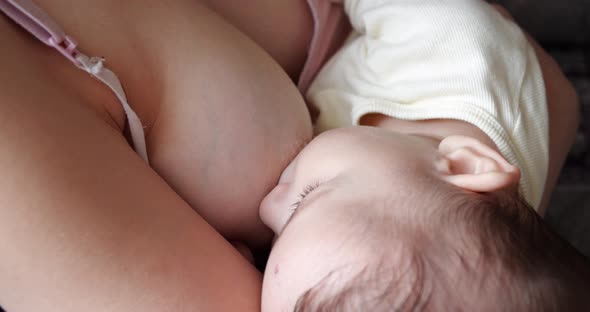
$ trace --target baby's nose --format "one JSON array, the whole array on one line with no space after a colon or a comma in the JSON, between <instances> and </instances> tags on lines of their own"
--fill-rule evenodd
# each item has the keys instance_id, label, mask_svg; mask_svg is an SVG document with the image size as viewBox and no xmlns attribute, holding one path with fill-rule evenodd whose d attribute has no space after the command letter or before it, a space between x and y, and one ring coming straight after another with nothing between
<instances>
[{"instance_id":1,"label":"baby's nose","mask_svg":"<svg viewBox=\"0 0 590 312\"><path fill-rule=\"evenodd\" d=\"M279 180L279 184L286 183L292 183L294 178L295 171L296 165L298 159L298 155L285 169L281 175Z\"/></svg>"}]
</instances>

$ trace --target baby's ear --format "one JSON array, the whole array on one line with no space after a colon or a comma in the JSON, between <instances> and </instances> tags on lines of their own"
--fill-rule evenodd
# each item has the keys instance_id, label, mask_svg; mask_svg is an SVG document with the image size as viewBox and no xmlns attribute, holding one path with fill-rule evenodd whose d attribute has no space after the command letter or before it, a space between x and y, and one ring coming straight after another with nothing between
<instances>
[{"instance_id":1,"label":"baby's ear","mask_svg":"<svg viewBox=\"0 0 590 312\"><path fill-rule=\"evenodd\" d=\"M443 179L449 183L469 191L486 193L508 188L518 184L520 177L520 170L506 161L502 155L492 148L473 138L462 136L450 136L441 141L439 148L439 152L445 159L448 164L448 170L443 175Z\"/></svg>"}]
</instances>

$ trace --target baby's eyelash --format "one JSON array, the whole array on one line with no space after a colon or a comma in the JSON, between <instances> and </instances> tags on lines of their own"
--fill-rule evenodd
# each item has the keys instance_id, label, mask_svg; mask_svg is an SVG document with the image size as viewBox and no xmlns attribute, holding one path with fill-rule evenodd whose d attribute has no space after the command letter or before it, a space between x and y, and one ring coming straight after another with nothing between
<instances>
[{"instance_id":1,"label":"baby's eyelash","mask_svg":"<svg viewBox=\"0 0 590 312\"><path fill-rule=\"evenodd\" d=\"M293 204L292 205L293 209L291 210L295 211L300 205L304 198L316 189L320 184L320 182L314 182L314 183L307 186L304 189L299 195L299 200Z\"/></svg>"}]
</instances>

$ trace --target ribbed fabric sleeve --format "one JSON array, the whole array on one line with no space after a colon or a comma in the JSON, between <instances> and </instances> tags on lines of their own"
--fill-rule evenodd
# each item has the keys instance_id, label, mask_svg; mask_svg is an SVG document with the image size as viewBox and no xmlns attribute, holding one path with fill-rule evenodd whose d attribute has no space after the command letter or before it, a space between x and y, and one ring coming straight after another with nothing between
<instances>
[{"instance_id":1,"label":"ribbed fabric sleeve","mask_svg":"<svg viewBox=\"0 0 590 312\"><path fill-rule=\"evenodd\" d=\"M308 91L307 100L321 111L316 126L318 131L357 124L362 116L371 113L378 113L405 120L450 119L465 121L476 126L489 136L507 160L522 170L520 186L524 196L536 210L541 203L548 167L548 119L545 90L541 69L533 49L518 26L504 18L488 4L479 0L344 0L345 8L355 30L344 46L322 69Z\"/></svg>"}]
</instances>

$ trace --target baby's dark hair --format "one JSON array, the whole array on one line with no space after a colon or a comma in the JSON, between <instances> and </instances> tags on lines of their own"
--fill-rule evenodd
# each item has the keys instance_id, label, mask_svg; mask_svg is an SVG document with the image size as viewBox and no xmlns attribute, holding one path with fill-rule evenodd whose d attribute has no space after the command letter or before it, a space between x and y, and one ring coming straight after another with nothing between
<instances>
[{"instance_id":1,"label":"baby's dark hair","mask_svg":"<svg viewBox=\"0 0 590 312\"><path fill-rule=\"evenodd\" d=\"M568 243L552 232L543 220L520 195L513 193L475 194L453 189L452 193L437 191L433 198L439 198L423 213L418 214L410 220L412 234L403 236L403 254L399 257L390 257L384 244L375 250L377 261L357 271L353 278L335 271L301 296L295 307L295 312L314 311L494 311L582 311L590 308L590 262ZM384 218L382 224L389 227L396 226ZM372 235L381 235L383 231L379 230Z\"/></svg>"}]
</instances>

